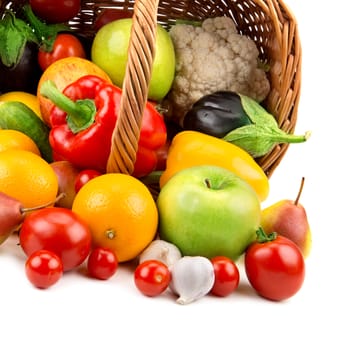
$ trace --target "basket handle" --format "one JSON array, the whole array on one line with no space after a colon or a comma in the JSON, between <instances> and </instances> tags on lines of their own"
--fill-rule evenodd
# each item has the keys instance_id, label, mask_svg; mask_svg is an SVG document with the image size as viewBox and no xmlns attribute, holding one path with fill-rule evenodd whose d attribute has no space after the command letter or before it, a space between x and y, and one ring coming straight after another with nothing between
<instances>
[{"instance_id":1,"label":"basket handle","mask_svg":"<svg viewBox=\"0 0 350 350\"><path fill-rule=\"evenodd\" d=\"M112 172L132 174L134 167L143 114L147 101L149 84L151 76L153 62L155 54L155 48L157 20L157 11L159 0L135 0L134 9L129 47L128 50L128 60L122 90L122 94L119 115L112 136L111 149L107 165L107 172Z\"/></svg>"}]
</instances>

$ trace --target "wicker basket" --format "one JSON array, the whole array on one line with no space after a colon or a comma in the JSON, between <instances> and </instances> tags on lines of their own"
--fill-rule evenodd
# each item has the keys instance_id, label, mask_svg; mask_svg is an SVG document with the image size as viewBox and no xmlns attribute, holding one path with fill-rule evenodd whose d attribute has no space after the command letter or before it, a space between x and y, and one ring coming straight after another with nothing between
<instances>
[{"instance_id":1,"label":"wicker basket","mask_svg":"<svg viewBox=\"0 0 350 350\"><path fill-rule=\"evenodd\" d=\"M113 134L111 151L108 163L108 172L115 172L132 173L135 160L142 116L147 97L148 86L154 54L155 40L155 28L157 22L167 27L179 19L201 20L205 18L225 15L231 17L242 34L247 35L255 41L260 53L260 59L269 65L270 69L268 75L271 87L270 93L263 103L265 108L276 117L279 125L284 131L293 132L295 127L300 94L301 72L301 49L296 20L287 6L280 0L125 0L97 0L93 1L81 0L81 12L68 24L72 29L89 37L94 36L93 27L94 21L103 8L114 8L128 10L134 10L133 25L127 70L124 82L120 114ZM288 143L275 147L270 153L257 160L269 178L282 159L288 147ZM22 5L23 0L0 0L0 14L7 7L15 8Z\"/></svg>"}]
</instances>

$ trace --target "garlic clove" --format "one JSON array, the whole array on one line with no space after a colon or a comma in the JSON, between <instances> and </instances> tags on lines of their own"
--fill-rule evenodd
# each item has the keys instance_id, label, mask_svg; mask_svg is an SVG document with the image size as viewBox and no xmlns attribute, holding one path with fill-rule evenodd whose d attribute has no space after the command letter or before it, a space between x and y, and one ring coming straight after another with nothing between
<instances>
[{"instance_id":1,"label":"garlic clove","mask_svg":"<svg viewBox=\"0 0 350 350\"><path fill-rule=\"evenodd\" d=\"M140 255L139 258L139 264L146 260L157 260L162 262L169 267L182 257L180 250L173 244L164 240L156 239L150 243Z\"/></svg>"},{"instance_id":2,"label":"garlic clove","mask_svg":"<svg viewBox=\"0 0 350 350\"><path fill-rule=\"evenodd\" d=\"M170 269L172 278L169 286L173 293L179 296L176 302L183 305L188 304L195 301L209 293L214 284L215 277L213 264L211 262L208 258L200 256L184 256L175 262Z\"/></svg>"}]
</instances>

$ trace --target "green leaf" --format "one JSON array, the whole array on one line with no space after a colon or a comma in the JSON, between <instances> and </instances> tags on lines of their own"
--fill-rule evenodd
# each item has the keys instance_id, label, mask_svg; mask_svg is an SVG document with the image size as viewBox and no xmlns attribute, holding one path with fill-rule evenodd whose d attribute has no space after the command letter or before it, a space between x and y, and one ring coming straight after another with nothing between
<instances>
[{"instance_id":1,"label":"green leaf","mask_svg":"<svg viewBox=\"0 0 350 350\"><path fill-rule=\"evenodd\" d=\"M240 94L242 106L244 110L247 114L253 123L256 124L267 125L272 128L278 128L278 125L273 115L269 113L257 102L253 99L247 96L241 95Z\"/></svg>"},{"instance_id":2,"label":"green leaf","mask_svg":"<svg viewBox=\"0 0 350 350\"><path fill-rule=\"evenodd\" d=\"M17 33L12 31L8 31L4 43L4 52L1 56L2 63L7 67L12 67L17 65L21 58L23 54L26 42L26 36L19 32Z\"/></svg>"},{"instance_id":3,"label":"green leaf","mask_svg":"<svg viewBox=\"0 0 350 350\"><path fill-rule=\"evenodd\" d=\"M54 43L58 33L64 31L70 31L69 27L63 24L47 24L41 21L33 12L30 5L26 4L23 8L24 14L33 30L34 33L39 43L41 49L46 52L51 52L53 48Z\"/></svg>"},{"instance_id":4,"label":"green leaf","mask_svg":"<svg viewBox=\"0 0 350 350\"><path fill-rule=\"evenodd\" d=\"M23 20L21 19L15 18L15 20L14 22L17 30L24 34L26 37L27 41L38 43L38 41L36 35L35 36L34 31L30 26L30 25Z\"/></svg>"},{"instance_id":5,"label":"green leaf","mask_svg":"<svg viewBox=\"0 0 350 350\"><path fill-rule=\"evenodd\" d=\"M2 63L7 67L13 67L17 65L21 58L23 54L25 46L28 41L32 41L36 42L36 38L33 32L29 26L21 19L17 19L12 11L7 10L3 18L0 22L0 58Z\"/></svg>"},{"instance_id":6,"label":"green leaf","mask_svg":"<svg viewBox=\"0 0 350 350\"><path fill-rule=\"evenodd\" d=\"M251 124L236 129L228 133L223 139L245 150L254 158L263 156L272 150L273 147L281 143L301 143L306 141L310 135L309 133L302 135L295 135L287 133L278 128L272 128L268 125L255 124Z\"/></svg>"},{"instance_id":7,"label":"green leaf","mask_svg":"<svg viewBox=\"0 0 350 350\"><path fill-rule=\"evenodd\" d=\"M240 95L242 106L245 112L246 112L253 124L247 125L233 130L223 137L223 140L227 141L245 150L254 158L263 156L270 152L277 144L284 143L298 143L305 142L311 134L308 132L303 135L297 135L289 134L280 129L273 115L269 113L257 102L248 96Z\"/></svg>"},{"instance_id":8,"label":"green leaf","mask_svg":"<svg viewBox=\"0 0 350 350\"><path fill-rule=\"evenodd\" d=\"M275 145L275 141L270 139L270 133L268 128L254 124L250 124L236 129L227 134L224 138L224 140L234 144L248 152L253 158L259 157L269 152Z\"/></svg>"}]
</instances>

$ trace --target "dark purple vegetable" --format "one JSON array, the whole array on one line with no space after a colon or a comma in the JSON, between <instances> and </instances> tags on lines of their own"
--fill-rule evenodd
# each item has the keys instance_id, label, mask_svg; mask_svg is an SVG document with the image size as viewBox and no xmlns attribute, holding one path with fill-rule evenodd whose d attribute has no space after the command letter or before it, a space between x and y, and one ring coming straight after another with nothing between
<instances>
[{"instance_id":1,"label":"dark purple vegetable","mask_svg":"<svg viewBox=\"0 0 350 350\"><path fill-rule=\"evenodd\" d=\"M24 49L22 56L16 66L10 67L5 66L0 60L0 92L3 93L11 91L23 91L31 93L36 94L37 85L40 78L41 72L37 59L38 51L38 47L35 43L31 42L27 42Z\"/></svg>"},{"instance_id":2,"label":"dark purple vegetable","mask_svg":"<svg viewBox=\"0 0 350 350\"><path fill-rule=\"evenodd\" d=\"M183 121L183 125L184 129L199 131L216 137L224 137L229 132L242 126L251 124L252 123L249 117L242 107L241 98L237 93L230 91L219 91L214 93L206 95L199 99L186 114Z\"/></svg>"},{"instance_id":3,"label":"dark purple vegetable","mask_svg":"<svg viewBox=\"0 0 350 350\"><path fill-rule=\"evenodd\" d=\"M58 32L68 30L67 26L60 24L46 24L36 17L28 4L26 4L17 12L7 9L0 19L0 93L17 90L24 91L31 93L36 94L37 85L42 72L38 63L38 53L39 47L48 51L51 50Z\"/></svg>"},{"instance_id":4,"label":"dark purple vegetable","mask_svg":"<svg viewBox=\"0 0 350 350\"><path fill-rule=\"evenodd\" d=\"M215 137L221 138L247 151L251 156L255 158L263 156L272 150L277 144L288 143L301 143L306 141L310 137L310 132L307 132L303 135L296 135L288 133L280 128L274 116L256 101L249 97L244 95L229 91L220 91L204 96L195 103L185 116L183 123L184 129L196 130Z\"/></svg>"}]
</instances>

